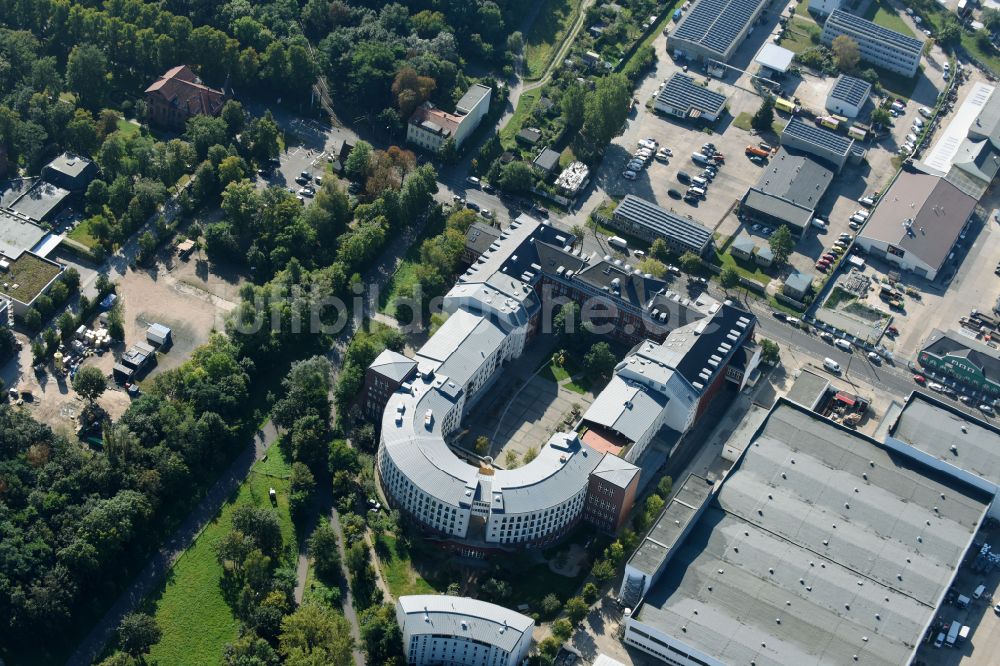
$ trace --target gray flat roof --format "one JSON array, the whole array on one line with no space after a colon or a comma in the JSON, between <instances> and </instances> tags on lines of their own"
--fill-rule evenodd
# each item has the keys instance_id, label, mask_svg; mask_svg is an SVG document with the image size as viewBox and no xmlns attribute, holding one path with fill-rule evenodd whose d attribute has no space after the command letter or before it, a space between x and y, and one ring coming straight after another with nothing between
<instances>
[{"instance_id":1,"label":"gray flat roof","mask_svg":"<svg viewBox=\"0 0 1000 666\"><path fill-rule=\"evenodd\" d=\"M763 169L757 184L757 189L767 194L776 196L809 210L814 210L832 182L834 172L812 157L797 151L791 152L782 146Z\"/></svg>"},{"instance_id":2,"label":"gray flat roof","mask_svg":"<svg viewBox=\"0 0 1000 666\"><path fill-rule=\"evenodd\" d=\"M674 73L657 96L657 101L677 109L684 109L686 114L690 115L693 109L705 114L717 116L722 112L727 99L725 95L710 90L705 86L697 84L693 78L679 71Z\"/></svg>"},{"instance_id":3,"label":"gray flat roof","mask_svg":"<svg viewBox=\"0 0 1000 666\"><path fill-rule=\"evenodd\" d=\"M803 369L798 376L789 391L786 397L790 400L799 404L807 408L811 408L830 385L829 380L806 369Z\"/></svg>"},{"instance_id":4,"label":"gray flat roof","mask_svg":"<svg viewBox=\"0 0 1000 666\"><path fill-rule=\"evenodd\" d=\"M870 94L872 87L870 83L861 79L845 75L841 75L837 80L830 92L830 96L834 99L841 100L854 106L862 107Z\"/></svg>"},{"instance_id":5,"label":"gray flat roof","mask_svg":"<svg viewBox=\"0 0 1000 666\"><path fill-rule=\"evenodd\" d=\"M792 116L782 133L782 140L787 135L816 146L826 151L845 157L850 151L854 140L808 123L797 116Z\"/></svg>"},{"instance_id":6,"label":"gray flat roof","mask_svg":"<svg viewBox=\"0 0 1000 666\"><path fill-rule=\"evenodd\" d=\"M843 10L837 9L830 14L823 29L827 29L855 34L870 41L883 43L912 54L919 55L922 51L924 42L919 39L905 35Z\"/></svg>"},{"instance_id":7,"label":"gray flat roof","mask_svg":"<svg viewBox=\"0 0 1000 666\"><path fill-rule=\"evenodd\" d=\"M382 375L391 379L396 382L400 382L404 380L416 366L416 361L392 350L386 349L379 354L369 367Z\"/></svg>"},{"instance_id":8,"label":"gray flat roof","mask_svg":"<svg viewBox=\"0 0 1000 666\"><path fill-rule=\"evenodd\" d=\"M22 253L36 246L38 242L42 240L46 233L43 229L32 222L5 210L0 210L0 253L10 259L18 259Z\"/></svg>"},{"instance_id":9,"label":"gray flat roof","mask_svg":"<svg viewBox=\"0 0 1000 666\"><path fill-rule=\"evenodd\" d=\"M40 181L28 191L23 194L13 202L10 209L21 213L37 221L45 220L53 210L57 208L71 194L69 191L44 181Z\"/></svg>"},{"instance_id":10,"label":"gray flat roof","mask_svg":"<svg viewBox=\"0 0 1000 666\"><path fill-rule=\"evenodd\" d=\"M780 399L672 560L671 564L632 617L726 664L788 665L851 664L856 654L861 664L892 666L909 663L990 503L986 494L786 400Z\"/></svg>"},{"instance_id":11,"label":"gray flat roof","mask_svg":"<svg viewBox=\"0 0 1000 666\"><path fill-rule=\"evenodd\" d=\"M921 392L913 391L889 432L892 437L950 465L963 469L995 485L1000 485L1000 429Z\"/></svg>"},{"instance_id":12,"label":"gray flat roof","mask_svg":"<svg viewBox=\"0 0 1000 666\"><path fill-rule=\"evenodd\" d=\"M458 112L468 113L487 95L491 93L491 88L478 83L472 85L465 93L455 106Z\"/></svg>"},{"instance_id":13,"label":"gray flat roof","mask_svg":"<svg viewBox=\"0 0 1000 666\"><path fill-rule=\"evenodd\" d=\"M547 171L553 171L558 165L561 157L560 153L547 147L545 147L533 161L533 164Z\"/></svg>"},{"instance_id":14,"label":"gray flat roof","mask_svg":"<svg viewBox=\"0 0 1000 666\"><path fill-rule=\"evenodd\" d=\"M681 20L671 37L689 41L720 54L725 54L760 10L765 0L697 0Z\"/></svg>"},{"instance_id":15,"label":"gray flat roof","mask_svg":"<svg viewBox=\"0 0 1000 666\"><path fill-rule=\"evenodd\" d=\"M708 228L693 220L684 217L629 193L616 207L614 214L621 215L631 221L647 228L654 232L699 251L703 250L712 239L712 233Z\"/></svg>"},{"instance_id":16,"label":"gray flat roof","mask_svg":"<svg viewBox=\"0 0 1000 666\"><path fill-rule=\"evenodd\" d=\"M788 223L802 229L808 225L812 217L814 209L804 207L784 199L779 196L762 192L756 188L750 188L744 197L743 205L754 210L768 215L774 218Z\"/></svg>"},{"instance_id":17,"label":"gray flat roof","mask_svg":"<svg viewBox=\"0 0 1000 666\"><path fill-rule=\"evenodd\" d=\"M88 158L66 152L64 152L46 165L46 168L50 168L74 178L82 174L92 163Z\"/></svg>"},{"instance_id":18,"label":"gray flat roof","mask_svg":"<svg viewBox=\"0 0 1000 666\"><path fill-rule=\"evenodd\" d=\"M903 171L880 199L860 234L861 237L886 243L912 254L931 267L936 269L943 265L975 207L977 202L946 179L931 175Z\"/></svg>"},{"instance_id":19,"label":"gray flat roof","mask_svg":"<svg viewBox=\"0 0 1000 666\"><path fill-rule=\"evenodd\" d=\"M705 478L691 474L667 505L638 548L628 561L628 565L649 577L656 575L663 563L703 504L709 498L712 488Z\"/></svg>"}]
</instances>

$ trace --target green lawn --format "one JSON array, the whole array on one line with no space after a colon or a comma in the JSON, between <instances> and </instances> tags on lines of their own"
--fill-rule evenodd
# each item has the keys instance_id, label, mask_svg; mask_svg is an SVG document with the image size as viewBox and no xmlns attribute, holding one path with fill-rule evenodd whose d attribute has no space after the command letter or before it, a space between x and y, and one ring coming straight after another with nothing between
<instances>
[{"instance_id":1,"label":"green lawn","mask_svg":"<svg viewBox=\"0 0 1000 666\"><path fill-rule=\"evenodd\" d=\"M123 118L119 118L117 124L117 130L126 136L126 137L140 132L140 127Z\"/></svg>"},{"instance_id":2,"label":"green lawn","mask_svg":"<svg viewBox=\"0 0 1000 666\"><path fill-rule=\"evenodd\" d=\"M382 575L391 592L394 597L418 594L434 594L438 591L414 570L409 553L400 548L396 537L390 534L386 534L381 538L386 547L379 555L382 567Z\"/></svg>"},{"instance_id":3,"label":"green lawn","mask_svg":"<svg viewBox=\"0 0 1000 666\"><path fill-rule=\"evenodd\" d=\"M788 24L781 40L780 46L796 53L800 53L818 45L821 29L809 16L795 15Z\"/></svg>"},{"instance_id":4,"label":"green lawn","mask_svg":"<svg viewBox=\"0 0 1000 666\"><path fill-rule=\"evenodd\" d=\"M220 582L223 571L216 558L215 546L231 529L232 514L238 506L249 504L264 507L271 507L268 495L269 488L275 487L278 497L278 512L285 544L284 564L294 565L297 550L295 535L288 508L290 466L276 445L270 448L268 458L254 465L247 478L213 521L209 523L193 544L179 559L168 574L165 584L146 601L149 612L153 613L163 633L162 641L153 648L148 661L162 666L181 665L218 665L224 645L238 636L238 622L223 598Z\"/></svg>"},{"instance_id":5,"label":"green lawn","mask_svg":"<svg viewBox=\"0 0 1000 666\"><path fill-rule=\"evenodd\" d=\"M564 41L579 11L581 0L547 0L546 5L539 13L525 37L525 53L526 79L535 80L541 77Z\"/></svg>"},{"instance_id":6,"label":"green lawn","mask_svg":"<svg viewBox=\"0 0 1000 666\"><path fill-rule=\"evenodd\" d=\"M98 243L97 239L93 237L90 227L90 219L88 218L83 221L68 233L68 238L76 241L86 246L91 249L97 247Z\"/></svg>"},{"instance_id":7,"label":"green lawn","mask_svg":"<svg viewBox=\"0 0 1000 666\"><path fill-rule=\"evenodd\" d=\"M541 89L538 88L521 93L516 109L507 124L501 129L500 134L501 142L504 148L511 149L515 147L515 136L521 130L523 125L529 117L541 95Z\"/></svg>"},{"instance_id":8,"label":"green lawn","mask_svg":"<svg viewBox=\"0 0 1000 666\"><path fill-rule=\"evenodd\" d=\"M865 18L877 24L905 35L910 36L914 36L913 32L897 11L889 7L883 6L879 0L875 0L869 4L868 9L864 15Z\"/></svg>"},{"instance_id":9,"label":"green lawn","mask_svg":"<svg viewBox=\"0 0 1000 666\"><path fill-rule=\"evenodd\" d=\"M570 354L566 353L564 364L560 366L550 360L538 375L543 378L558 384L571 391L582 395L587 393L591 389L592 385L590 381L582 374L582 370ZM563 382L571 378L574 374L578 377L573 381Z\"/></svg>"},{"instance_id":10,"label":"green lawn","mask_svg":"<svg viewBox=\"0 0 1000 666\"><path fill-rule=\"evenodd\" d=\"M742 112L737 116L735 117L732 124L738 128L748 132L752 130L752 126L751 122L754 114L747 112Z\"/></svg>"}]
</instances>

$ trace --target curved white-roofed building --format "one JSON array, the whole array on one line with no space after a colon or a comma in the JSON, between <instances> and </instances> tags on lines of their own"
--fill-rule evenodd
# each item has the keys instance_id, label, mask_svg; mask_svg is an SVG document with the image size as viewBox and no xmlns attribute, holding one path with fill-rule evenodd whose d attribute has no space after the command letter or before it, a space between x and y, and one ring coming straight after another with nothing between
<instances>
[{"instance_id":1,"label":"curved white-roofed building","mask_svg":"<svg viewBox=\"0 0 1000 666\"><path fill-rule=\"evenodd\" d=\"M399 597L396 606L397 620L402 634L407 663L413 666L436 664L453 664L461 666L516 666L526 659L531 646L534 619L498 605L462 597L442 595L413 595Z\"/></svg>"}]
</instances>

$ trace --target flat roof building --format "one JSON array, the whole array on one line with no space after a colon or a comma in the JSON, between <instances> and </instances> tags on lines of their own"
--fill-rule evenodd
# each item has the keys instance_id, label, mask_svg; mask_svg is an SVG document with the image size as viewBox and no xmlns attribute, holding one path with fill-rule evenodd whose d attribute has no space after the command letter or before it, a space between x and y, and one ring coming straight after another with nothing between
<instances>
[{"instance_id":1,"label":"flat roof building","mask_svg":"<svg viewBox=\"0 0 1000 666\"><path fill-rule=\"evenodd\" d=\"M0 255L10 260L16 260L25 252L36 246L46 235L46 231L25 216L8 211L0 209Z\"/></svg>"},{"instance_id":2,"label":"flat roof building","mask_svg":"<svg viewBox=\"0 0 1000 666\"><path fill-rule=\"evenodd\" d=\"M465 666L518 666L526 661L532 644L533 619L504 607L470 598L446 595L411 595L399 597L396 604L397 622L401 631L406 662L411 666L429 666L445 663L453 663Z\"/></svg>"},{"instance_id":3,"label":"flat roof building","mask_svg":"<svg viewBox=\"0 0 1000 666\"><path fill-rule=\"evenodd\" d=\"M777 45L772 42L765 42L753 60L764 69L779 74L783 74L787 72L791 65L795 55L793 51Z\"/></svg>"},{"instance_id":4,"label":"flat roof building","mask_svg":"<svg viewBox=\"0 0 1000 666\"><path fill-rule=\"evenodd\" d=\"M867 103L871 93L872 85L864 80L846 75L841 75L836 81L829 93L826 100L825 108L832 113L844 116L848 118L856 118Z\"/></svg>"},{"instance_id":5,"label":"flat roof building","mask_svg":"<svg viewBox=\"0 0 1000 666\"><path fill-rule=\"evenodd\" d=\"M800 235L805 231L815 215L815 210L832 182L834 172L819 161L797 151L793 153L782 147L764 167L756 185L748 189L741 203L741 213L763 223L774 226L787 225L793 234Z\"/></svg>"},{"instance_id":6,"label":"flat roof building","mask_svg":"<svg viewBox=\"0 0 1000 666\"><path fill-rule=\"evenodd\" d=\"M680 542L673 542L658 568L661 574L625 621L624 643L679 666L866 664L873 666L910 664L987 512L991 496L971 485L954 479L883 444L782 398L777 402L746 448Z\"/></svg>"},{"instance_id":7,"label":"flat roof building","mask_svg":"<svg viewBox=\"0 0 1000 666\"><path fill-rule=\"evenodd\" d=\"M794 299L801 301L810 291L814 278L812 274L797 271L793 271L785 280L782 293Z\"/></svg>"},{"instance_id":8,"label":"flat roof building","mask_svg":"<svg viewBox=\"0 0 1000 666\"><path fill-rule=\"evenodd\" d=\"M697 83L692 77L678 71L674 73L654 99L654 110L687 120L704 120L712 123L719 118L725 110L726 96Z\"/></svg>"},{"instance_id":9,"label":"flat roof building","mask_svg":"<svg viewBox=\"0 0 1000 666\"><path fill-rule=\"evenodd\" d=\"M850 156L854 143L853 139L833 132L806 122L798 116L793 116L786 125L781 135L781 143L784 147L797 149L815 156L826 161L839 173Z\"/></svg>"},{"instance_id":10,"label":"flat roof building","mask_svg":"<svg viewBox=\"0 0 1000 666\"><path fill-rule=\"evenodd\" d=\"M885 441L887 445L917 459L934 468L984 491L993 498L988 515L1000 520L1000 504L995 499L1000 489L1000 430L992 424L968 414L934 397L914 390L894 419L887 415Z\"/></svg>"},{"instance_id":11,"label":"flat roof building","mask_svg":"<svg viewBox=\"0 0 1000 666\"><path fill-rule=\"evenodd\" d=\"M71 192L83 192L89 184L98 175L98 166L88 158L66 152L54 159L42 168L41 175L46 181Z\"/></svg>"},{"instance_id":12,"label":"flat roof building","mask_svg":"<svg viewBox=\"0 0 1000 666\"><path fill-rule=\"evenodd\" d=\"M745 38L765 6L765 0L696 0L680 21L675 29L668 36L667 49L696 60L716 60L727 63Z\"/></svg>"},{"instance_id":13,"label":"flat roof building","mask_svg":"<svg viewBox=\"0 0 1000 666\"><path fill-rule=\"evenodd\" d=\"M924 44L921 40L884 27L861 17L837 8L829 16L824 24L821 36L822 43L829 48L835 38L845 34L858 44L861 60L890 71L909 77L915 76L918 70Z\"/></svg>"},{"instance_id":14,"label":"flat roof building","mask_svg":"<svg viewBox=\"0 0 1000 666\"><path fill-rule=\"evenodd\" d=\"M611 226L651 242L661 237L672 250L680 254L689 251L701 256L712 243L712 231L697 221L667 210L656 204L628 193L615 209L610 222Z\"/></svg>"},{"instance_id":15,"label":"flat roof building","mask_svg":"<svg viewBox=\"0 0 1000 666\"><path fill-rule=\"evenodd\" d=\"M903 171L881 197L855 242L874 256L930 280L935 280L948 259L974 211L977 202L946 179L926 174Z\"/></svg>"}]
</instances>

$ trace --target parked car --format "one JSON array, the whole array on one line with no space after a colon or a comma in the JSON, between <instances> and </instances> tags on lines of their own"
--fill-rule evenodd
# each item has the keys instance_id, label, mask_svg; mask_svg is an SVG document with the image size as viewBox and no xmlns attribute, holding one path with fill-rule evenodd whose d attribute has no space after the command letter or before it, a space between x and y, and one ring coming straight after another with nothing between
<instances>
[{"instance_id":1,"label":"parked car","mask_svg":"<svg viewBox=\"0 0 1000 666\"><path fill-rule=\"evenodd\" d=\"M864 206L869 207L874 206L875 202L874 198L870 196L866 196L859 199L858 202Z\"/></svg>"},{"instance_id":2,"label":"parked car","mask_svg":"<svg viewBox=\"0 0 1000 666\"><path fill-rule=\"evenodd\" d=\"M846 352L852 352L854 347L851 342L843 338L838 338L834 340L834 345Z\"/></svg>"},{"instance_id":3,"label":"parked car","mask_svg":"<svg viewBox=\"0 0 1000 666\"><path fill-rule=\"evenodd\" d=\"M925 107L921 107L923 108L918 109L918 113L928 119L932 117L932 112L929 108Z\"/></svg>"},{"instance_id":4,"label":"parked car","mask_svg":"<svg viewBox=\"0 0 1000 666\"><path fill-rule=\"evenodd\" d=\"M812 226L818 229L822 230L826 230L828 226L826 222L819 218L814 218L811 222Z\"/></svg>"},{"instance_id":5,"label":"parked car","mask_svg":"<svg viewBox=\"0 0 1000 666\"><path fill-rule=\"evenodd\" d=\"M886 333L891 336L895 336L899 334L899 332L898 328L893 325L891 325L886 328Z\"/></svg>"},{"instance_id":6,"label":"parked car","mask_svg":"<svg viewBox=\"0 0 1000 666\"><path fill-rule=\"evenodd\" d=\"M665 163L668 162L668 156L662 151L657 151L654 157L657 161Z\"/></svg>"},{"instance_id":7,"label":"parked car","mask_svg":"<svg viewBox=\"0 0 1000 666\"><path fill-rule=\"evenodd\" d=\"M986 414L993 416L994 410L992 406L986 403L984 403L979 405L978 409Z\"/></svg>"},{"instance_id":8,"label":"parked car","mask_svg":"<svg viewBox=\"0 0 1000 666\"><path fill-rule=\"evenodd\" d=\"M763 157L756 155L749 156L749 160L753 163L757 165L765 165L765 160Z\"/></svg>"},{"instance_id":9,"label":"parked car","mask_svg":"<svg viewBox=\"0 0 1000 666\"><path fill-rule=\"evenodd\" d=\"M492 185L488 183L484 184L483 184L482 188L486 193L491 194L495 194L496 190L496 188Z\"/></svg>"},{"instance_id":10,"label":"parked car","mask_svg":"<svg viewBox=\"0 0 1000 666\"><path fill-rule=\"evenodd\" d=\"M478 188L481 184L480 178L473 176L468 176L465 180L468 185Z\"/></svg>"},{"instance_id":11,"label":"parked car","mask_svg":"<svg viewBox=\"0 0 1000 666\"><path fill-rule=\"evenodd\" d=\"M622 177L628 180L636 180L637 176L636 172L630 169L626 169L626 170L622 172Z\"/></svg>"},{"instance_id":12,"label":"parked car","mask_svg":"<svg viewBox=\"0 0 1000 666\"><path fill-rule=\"evenodd\" d=\"M915 382L922 385L926 383L926 379L921 375L914 375L913 378Z\"/></svg>"},{"instance_id":13,"label":"parked car","mask_svg":"<svg viewBox=\"0 0 1000 666\"><path fill-rule=\"evenodd\" d=\"M882 361L882 357L874 351L872 352L868 352L867 356L870 361L876 365L881 365Z\"/></svg>"},{"instance_id":14,"label":"parked car","mask_svg":"<svg viewBox=\"0 0 1000 666\"><path fill-rule=\"evenodd\" d=\"M928 389L937 392L943 392L943 386L939 383L935 382L931 382L926 385Z\"/></svg>"},{"instance_id":15,"label":"parked car","mask_svg":"<svg viewBox=\"0 0 1000 666\"><path fill-rule=\"evenodd\" d=\"M683 171L679 171L677 174L677 179L682 183L686 184L690 182L691 176L687 173Z\"/></svg>"},{"instance_id":16,"label":"parked car","mask_svg":"<svg viewBox=\"0 0 1000 666\"><path fill-rule=\"evenodd\" d=\"M480 213L484 218L491 219L493 218L493 212L489 209L485 208L482 208L480 212Z\"/></svg>"},{"instance_id":17,"label":"parked car","mask_svg":"<svg viewBox=\"0 0 1000 666\"><path fill-rule=\"evenodd\" d=\"M638 141L639 148L645 148L653 151L657 150L658 146L658 142L651 138L645 138Z\"/></svg>"},{"instance_id":18,"label":"parked car","mask_svg":"<svg viewBox=\"0 0 1000 666\"><path fill-rule=\"evenodd\" d=\"M480 206L476 203L472 201L467 201L466 206L467 208L478 212L480 210Z\"/></svg>"},{"instance_id":19,"label":"parked car","mask_svg":"<svg viewBox=\"0 0 1000 666\"><path fill-rule=\"evenodd\" d=\"M825 341L832 344L834 340L834 336L830 333L825 331L820 333L820 337Z\"/></svg>"}]
</instances>

